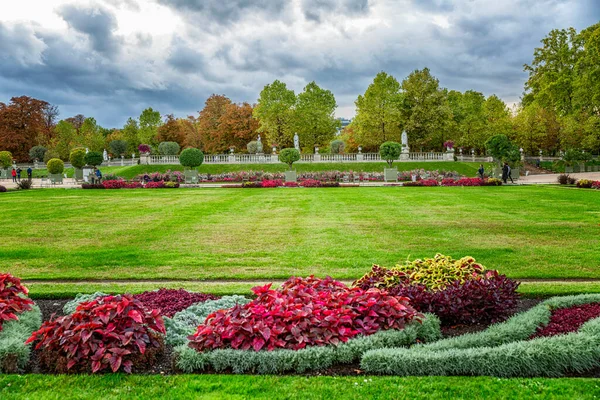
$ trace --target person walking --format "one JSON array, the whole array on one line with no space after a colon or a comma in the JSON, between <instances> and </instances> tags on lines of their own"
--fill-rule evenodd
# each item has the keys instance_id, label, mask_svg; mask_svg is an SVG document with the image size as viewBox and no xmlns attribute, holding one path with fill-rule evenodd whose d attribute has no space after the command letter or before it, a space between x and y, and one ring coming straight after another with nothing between
<instances>
[{"instance_id":1,"label":"person walking","mask_svg":"<svg viewBox=\"0 0 600 400\"><path fill-rule=\"evenodd\" d=\"M27 170L27 176L29 181L32 181L32 169L30 165Z\"/></svg>"},{"instance_id":2,"label":"person walking","mask_svg":"<svg viewBox=\"0 0 600 400\"><path fill-rule=\"evenodd\" d=\"M484 179L484 174L485 170L483 164L480 164L480 166L478 170L479 177L482 179Z\"/></svg>"},{"instance_id":3,"label":"person walking","mask_svg":"<svg viewBox=\"0 0 600 400\"><path fill-rule=\"evenodd\" d=\"M507 162L505 162L502 171L502 178L504 183L506 184L509 178L514 185L514 182L511 176L511 169Z\"/></svg>"},{"instance_id":4,"label":"person walking","mask_svg":"<svg viewBox=\"0 0 600 400\"><path fill-rule=\"evenodd\" d=\"M12 168L11 174L12 176L13 183L17 183L17 174L15 168Z\"/></svg>"},{"instance_id":5,"label":"person walking","mask_svg":"<svg viewBox=\"0 0 600 400\"><path fill-rule=\"evenodd\" d=\"M95 183L101 183L102 179L102 174L100 170L101 169L95 169L96 180L97 182Z\"/></svg>"},{"instance_id":6,"label":"person walking","mask_svg":"<svg viewBox=\"0 0 600 400\"><path fill-rule=\"evenodd\" d=\"M17 179L20 183L21 177L21 173L22 171L20 167L17 167L16 171L17 177Z\"/></svg>"}]
</instances>

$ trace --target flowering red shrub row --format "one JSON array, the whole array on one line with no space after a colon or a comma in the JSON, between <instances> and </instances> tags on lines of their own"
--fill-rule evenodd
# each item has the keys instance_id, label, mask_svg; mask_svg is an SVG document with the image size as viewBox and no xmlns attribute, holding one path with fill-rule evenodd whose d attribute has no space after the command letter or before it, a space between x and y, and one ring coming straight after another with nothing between
<instances>
[{"instance_id":1,"label":"flowering red shrub row","mask_svg":"<svg viewBox=\"0 0 600 400\"><path fill-rule=\"evenodd\" d=\"M484 179L478 178L463 178L457 179L449 178L445 178L441 180L441 182L435 179L423 179L415 181L404 182L402 186L500 186L502 182L497 179L493 178L488 178Z\"/></svg>"},{"instance_id":2,"label":"flowering red shrub row","mask_svg":"<svg viewBox=\"0 0 600 400\"><path fill-rule=\"evenodd\" d=\"M531 338L551 336L573 332L577 331L586 322L595 318L600 317L600 303L590 303L564 308L556 309L552 311L551 317L549 323L544 327L539 327L536 333Z\"/></svg>"},{"instance_id":3,"label":"flowering red shrub row","mask_svg":"<svg viewBox=\"0 0 600 400\"><path fill-rule=\"evenodd\" d=\"M130 189L141 188L144 186L139 182L128 182L124 180L107 180L102 182L102 186L103 185L105 189Z\"/></svg>"},{"instance_id":4,"label":"flowering red shrub row","mask_svg":"<svg viewBox=\"0 0 600 400\"><path fill-rule=\"evenodd\" d=\"M410 303L417 311L433 313L439 317L443 325L490 323L503 320L513 312L517 304L518 297L517 290L519 283L500 274L496 271L486 271L484 275L464 282L456 281L440 291L428 290L424 285L416 284L401 285L388 289L390 294L410 298Z\"/></svg>"},{"instance_id":5,"label":"flowering red shrub row","mask_svg":"<svg viewBox=\"0 0 600 400\"><path fill-rule=\"evenodd\" d=\"M286 187L297 187L299 186L297 182L285 182L284 185Z\"/></svg>"},{"instance_id":6,"label":"flowering red shrub row","mask_svg":"<svg viewBox=\"0 0 600 400\"><path fill-rule=\"evenodd\" d=\"M595 189L600 189L600 181L594 181L592 185L592 188Z\"/></svg>"},{"instance_id":7,"label":"flowering red shrub row","mask_svg":"<svg viewBox=\"0 0 600 400\"><path fill-rule=\"evenodd\" d=\"M177 188L181 187L179 182L167 181L150 181L145 184L144 188L148 189L167 188Z\"/></svg>"},{"instance_id":8,"label":"flowering red shrub row","mask_svg":"<svg viewBox=\"0 0 600 400\"><path fill-rule=\"evenodd\" d=\"M8 274L0 274L0 331L2 331L2 326L5 321L12 320L18 320L18 314L32 309L33 301L26 297L28 294L28 289L22 285L20 279Z\"/></svg>"},{"instance_id":9,"label":"flowering red shrub row","mask_svg":"<svg viewBox=\"0 0 600 400\"><path fill-rule=\"evenodd\" d=\"M263 180L262 183L262 187L265 188L273 188L283 186L283 181L278 179L274 180Z\"/></svg>"},{"instance_id":10,"label":"flowering red shrub row","mask_svg":"<svg viewBox=\"0 0 600 400\"><path fill-rule=\"evenodd\" d=\"M212 295L199 293L192 293L182 289L170 289L162 288L157 291L147 291L143 293L134 295L134 299L139 300L146 308L159 310L160 314L164 316L171 317L176 313L183 310L196 303L203 302L209 300L216 300L218 297Z\"/></svg>"},{"instance_id":11,"label":"flowering red shrub row","mask_svg":"<svg viewBox=\"0 0 600 400\"><path fill-rule=\"evenodd\" d=\"M199 351L222 348L268 350L279 348L300 349L309 346L336 345L360 334L369 335L381 330L390 329L402 329L406 323L421 316L409 304L407 298L390 295L378 289L363 290L358 288L349 288L342 283L329 278L322 280L312 277L306 278L291 278L277 290L272 290L269 285L252 289L258 297L246 305L238 305L230 309L218 311L208 316L205 323L199 326L195 334L189 337L190 341L189 346Z\"/></svg>"},{"instance_id":12,"label":"flowering red shrub row","mask_svg":"<svg viewBox=\"0 0 600 400\"><path fill-rule=\"evenodd\" d=\"M45 321L39 330L33 333L25 344L37 341L36 349L40 350L40 363L53 372L63 373L72 370L97 372L109 368L114 372L121 369L130 374L134 365L151 366L164 347L163 338L159 333L165 334L164 322L158 310L147 310L141 302L127 295L102 297L89 302L81 303L73 314Z\"/></svg>"}]
</instances>

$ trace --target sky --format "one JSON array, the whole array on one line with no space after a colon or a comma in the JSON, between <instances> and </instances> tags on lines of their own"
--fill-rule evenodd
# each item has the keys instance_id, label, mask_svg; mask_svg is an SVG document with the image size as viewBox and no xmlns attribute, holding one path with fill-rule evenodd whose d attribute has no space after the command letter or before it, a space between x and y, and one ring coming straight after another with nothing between
<instances>
[{"instance_id":1,"label":"sky","mask_svg":"<svg viewBox=\"0 0 600 400\"><path fill-rule=\"evenodd\" d=\"M522 65L531 62L534 49L551 29L575 27L578 31L600 21L600 0L0 0L0 102L8 102L12 96L28 95L58 105L61 119L80 114L93 117L104 127L122 127L128 117L136 117L147 107L179 117L197 114L211 94L225 94L235 102L256 102L263 87L278 78L297 93L311 80L335 94L338 105L336 116L351 117L355 114L354 100L366 90L377 73L383 70L401 81L413 70L428 67L443 87L463 91L471 89L488 95L496 94L511 106L519 101L527 75Z\"/></svg>"}]
</instances>

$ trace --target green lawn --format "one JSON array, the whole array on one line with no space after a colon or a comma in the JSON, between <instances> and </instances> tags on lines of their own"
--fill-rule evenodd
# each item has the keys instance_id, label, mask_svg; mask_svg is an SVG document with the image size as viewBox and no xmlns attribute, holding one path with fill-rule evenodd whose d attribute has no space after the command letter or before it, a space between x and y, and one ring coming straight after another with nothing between
<instances>
[{"instance_id":1,"label":"green lawn","mask_svg":"<svg viewBox=\"0 0 600 400\"><path fill-rule=\"evenodd\" d=\"M110 374L95 376L69 375L0 375L0 398L25 400L32 399L155 399L346 399L448 399L452 398L469 399L593 399L600 397L600 385L596 379L502 379L486 377L412 377L406 378L361 376L355 377L249 376L218 375L132 376Z\"/></svg>"},{"instance_id":2,"label":"green lawn","mask_svg":"<svg viewBox=\"0 0 600 400\"><path fill-rule=\"evenodd\" d=\"M5 193L0 198L4 228L0 234L0 269L24 278L51 279L283 279L293 275L330 275L339 279L355 279L376 263L389 266L399 261L443 253L458 257L471 254L489 268L498 269L514 278L600 278L600 192L552 186L523 187L348 188L300 189L201 189L94 191L50 189Z\"/></svg>"},{"instance_id":3,"label":"green lawn","mask_svg":"<svg viewBox=\"0 0 600 400\"><path fill-rule=\"evenodd\" d=\"M462 175L469 176L476 176L480 163L464 162L398 162L393 165L400 171L406 171L417 169L455 171ZM382 172L388 165L383 162L361 163L298 163L293 166L299 172L326 171L349 171ZM200 173L205 173L215 174L238 171L247 171L284 172L288 167L284 164L204 164L198 168ZM179 165L138 165L122 167L118 166L108 167L99 166L104 175L111 173L130 180L140 174L155 172L164 172L168 170L177 171L183 171L183 167ZM47 174L47 169L34 170L34 177L39 177ZM72 178L73 169L69 168L64 171ZM486 163L486 170L492 164Z\"/></svg>"}]
</instances>

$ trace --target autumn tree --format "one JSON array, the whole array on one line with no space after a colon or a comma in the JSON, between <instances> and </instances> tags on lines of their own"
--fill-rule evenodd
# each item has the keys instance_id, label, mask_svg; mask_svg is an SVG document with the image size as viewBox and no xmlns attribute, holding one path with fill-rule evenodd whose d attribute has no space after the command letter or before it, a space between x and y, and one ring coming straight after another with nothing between
<instances>
[{"instance_id":1,"label":"autumn tree","mask_svg":"<svg viewBox=\"0 0 600 400\"><path fill-rule=\"evenodd\" d=\"M254 109L253 115L259 122L259 133L263 133L267 140L272 145L276 145L281 148L293 146L294 126L294 107L296 103L296 97L293 90L288 89L285 83L276 80L271 84L266 85L260 94L257 105Z\"/></svg>"},{"instance_id":2,"label":"autumn tree","mask_svg":"<svg viewBox=\"0 0 600 400\"><path fill-rule=\"evenodd\" d=\"M160 143L163 142L175 142L182 146L183 146L185 138L185 133L183 127L179 121L175 118L173 114L168 114L164 122L157 130L156 142Z\"/></svg>"},{"instance_id":3,"label":"autumn tree","mask_svg":"<svg viewBox=\"0 0 600 400\"><path fill-rule=\"evenodd\" d=\"M340 125L340 121L337 120L334 115L337 104L334 96L331 91L322 89L313 81L306 86L302 92L298 94L295 109L295 130L299 136L299 140L305 151L312 152L315 146L320 146L325 147L334 137Z\"/></svg>"},{"instance_id":4,"label":"autumn tree","mask_svg":"<svg viewBox=\"0 0 600 400\"><path fill-rule=\"evenodd\" d=\"M223 141L227 144L223 151L231 147L238 149L245 149L247 144L251 141L256 140L258 135L259 123L257 119L253 117L253 106L248 103L237 104L232 103L225 106L225 112L220 119L220 129L222 132ZM263 149L268 149L268 139L263 140Z\"/></svg>"},{"instance_id":5,"label":"autumn tree","mask_svg":"<svg viewBox=\"0 0 600 400\"><path fill-rule=\"evenodd\" d=\"M222 117L226 114L227 106L232 104L231 100L225 96L213 94L206 100L204 108L200 111L198 121L198 128L200 132L202 140L202 150L207 154L224 152L228 147L227 138L221 127Z\"/></svg>"},{"instance_id":6,"label":"autumn tree","mask_svg":"<svg viewBox=\"0 0 600 400\"><path fill-rule=\"evenodd\" d=\"M93 117L86 118L81 126L79 134L82 140L83 146L87 148L91 151L96 151L100 152L104 150L105 143L105 139L96 121Z\"/></svg>"},{"instance_id":7,"label":"autumn tree","mask_svg":"<svg viewBox=\"0 0 600 400\"><path fill-rule=\"evenodd\" d=\"M36 145L40 144L40 137L45 130L45 117L44 113L49 105L47 102L26 96L12 97L9 104L0 103L0 149L10 151L17 161L27 161L29 158L29 149Z\"/></svg>"},{"instance_id":8,"label":"autumn tree","mask_svg":"<svg viewBox=\"0 0 600 400\"><path fill-rule=\"evenodd\" d=\"M376 75L373 82L367 89L364 95L359 95L355 102L356 106L356 116L353 122L354 128L358 132L357 139L360 145L367 151L377 151L380 145L387 141L400 141L404 123L400 110L403 97L400 91L400 85L394 77L384 72L381 72Z\"/></svg>"},{"instance_id":9,"label":"autumn tree","mask_svg":"<svg viewBox=\"0 0 600 400\"><path fill-rule=\"evenodd\" d=\"M202 146L202 140L199 129L198 124L198 120L193 116L189 116L186 118L181 118L177 120L180 125L184 136L184 146L182 147L201 148Z\"/></svg>"}]
</instances>

